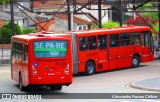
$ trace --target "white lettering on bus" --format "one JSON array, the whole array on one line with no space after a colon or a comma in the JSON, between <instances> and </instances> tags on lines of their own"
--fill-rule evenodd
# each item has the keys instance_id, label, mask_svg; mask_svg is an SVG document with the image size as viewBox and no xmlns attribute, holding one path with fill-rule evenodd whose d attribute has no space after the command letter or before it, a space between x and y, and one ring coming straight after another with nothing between
<instances>
[{"instance_id":1,"label":"white lettering on bus","mask_svg":"<svg viewBox=\"0 0 160 102\"><path fill-rule=\"evenodd\" d=\"M46 48L50 48L50 43L46 43Z\"/></svg>"},{"instance_id":2,"label":"white lettering on bus","mask_svg":"<svg viewBox=\"0 0 160 102\"><path fill-rule=\"evenodd\" d=\"M65 48L65 44L63 43L54 43L46 42L44 46L44 43L40 42L39 43L35 43L35 48L45 48L43 47L48 48Z\"/></svg>"},{"instance_id":3,"label":"white lettering on bus","mask_svg":"<svg viewBox=\"0 0 160 102\"><path fill-rule=\"evenodd\" d=\"M35 46L35 48L43 48L43 43L36 43Z\"/></svg>"},{"instance_id":4,"label":"white lettering on bus","mask_svg":"<svg viewBox=\"0 0 160 102\"><path fill-rule=\"evenodd\" d=\"M35 43L35 48L39 48L39 43Z\"/></svg>"},{"instance_id":5,"label":"white lettering on bus","mask_svg":"<svg viewBox=\"0 0 160 102\"><path fill-rule=\"evenodd\" d=\"M62 48L60 47L62 43L56 43L56 48Z\"/></svg>"},{"instance_id":6,"label":"white lettering on bus","mask_svg":"<svg viewBox=\"0 0 160 102\"><path fill-rule=\"evenodd\" d=\"M43 43L40 43L40 47L38 48L43 48Z\"/></svg>"},{"instance_id":7,"label":"white lettering on bus","mask_svg":"<svg viewBox=\"0 0 160 102\"><path fill-rule=\"evenodd\" d=\"M64 48L64 43L61 43L61 48Z\"/></svg>"},{"instance_id":8,"label":"white lettering on bus","mask_svg":"<svg viewBox=\"0 0 160 102\"><path fill-rule=\"evenodd\" d=\"M53 43L48 43L50 42L46 43L46 48L55 48L55 47Z\"/></svg>"}]
</instances>

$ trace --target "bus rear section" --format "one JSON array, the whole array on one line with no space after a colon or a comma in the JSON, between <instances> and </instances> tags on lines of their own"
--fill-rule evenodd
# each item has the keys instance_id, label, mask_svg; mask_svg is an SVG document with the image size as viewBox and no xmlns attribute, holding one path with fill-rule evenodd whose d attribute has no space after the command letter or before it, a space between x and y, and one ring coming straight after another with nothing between
<instances>
[{"instance_id":1,"label":"bus rear section","mask_svg":"<svg viewBox=\"0 0 160 102\"><path fill-rule=\"evenodd\" d=\"M19 82L21 84L20 87L21 90L24 90L26 86L31 85L46 85L50 87L51 89L56 90L60 90L62 89L62 85L70 85L72 82L72 56L71 58L72 50L71 43L70 39L57 38L47 37L49 38L45 38L41 37L43 38L30 39L28 45L28 70L24 70L23 68L20 69Z\"/></svg>"},{"instance_id":2,"label":"bus rear section","mask_svg":"<svg viewBox=\"0 0 160 102\"><path fill-rule=\"evenodd\" d=\"M76 44L74 48L77 50L74 58L73 59L75 65L74 74L83 73L87 75L91 75L95 73L95 72L99 72L109 70L111 70L123 68L127 68L134 67L134 68L139 67L140 63L143 62L149 62L154 60L153 38L149 27L140 27L136 26L134 27L118 28L113 29L97 30L87 31L75 32L75 34L72 34L76 40L76 41L73 40Z\"/></svg>"}]
</instances>

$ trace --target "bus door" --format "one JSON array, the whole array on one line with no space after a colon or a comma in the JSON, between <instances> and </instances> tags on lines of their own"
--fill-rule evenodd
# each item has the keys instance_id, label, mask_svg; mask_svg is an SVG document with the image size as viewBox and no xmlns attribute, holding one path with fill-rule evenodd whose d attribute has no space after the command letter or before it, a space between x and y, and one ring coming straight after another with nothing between
<instances>
[{"instance_id":1,"label":"bus door","mask_svg":"<svg viewBox=\"0 0 160 102\"><path fill-rule=\"evenodd\" d=\"M89 60L93 60L95 62L96 70L97 72L98 70L97 71L98 65L97 67L98 59L98 55L97 42L97 37L95 36L89 36L88 39L88 43L89 47L88 45L89 48L87 58L88 56L87 60L88 58L87 62Z\"/></svg>"},{"instance_id":2,"label":"bus door","mask_svg":"<svg viewBox=\"0 0 160 102\"><path fill-rule=\"evenodd\" d=\"M124 50L120 47L119 34L111 34L110 37L110 41L109 56L109 64L110 62L109 66L110 64L110 69L122 68L121 67L123 66L124 62L122 56L123 51L121 50Z\"/></svg>"},{"instance_id":3,"label":"bus door","mask_svg":"<svg viewBox=\"0 0 160 102\"><path fill-rule=\"evenodd\" d=\"M79 45L77 45L79 49L78 52L78 72L84 72L85 70L85 66L88 59L88 44L87 37L79 37L77 40Z\"/></svg>"},{"instance_id":4,"label":"bus door","mask_svg":"<svg viewBox=\"0 0 160 102\"><path fill-rule=\"evenodd\" d=\"M23 83L29 83L28 76L29 78L28 73L28 45L24 44L23 47L23 72L24 78L23 76L23 81L26 81Z\"/></svg>"},{"instance_id":5,"label":"bus door","mask_svg":"<svg viewBox=\"0 0 160 102\"><path fill-rule=\"evenodd\" d=\"M121 52L121 57L124 62L124 65L123 63L122 68L125 67L130 67L132 63L132 55L131 57L132 53L132 46L130 46L130 34L128 33L122 33L120 34L121 48L122 51Z\"/></svg>"},{"instance_id":6,"label":"bus door","mask_svg":"<svg viewBox=\"0 0 160 102\"><path fill-rule=\"evenodd\" d=\"M97 70L100 71L106 70L109 69L108 53L108 36L106 35L102 35L98 36L98 47L99 51L98 49L99 57L99 62Z\"/></svg>"},{"instance_id":7,"label":"bus door","mask_svg":"<svg viewBox=\"0 0 160 102\"><path fill-rule=\"evenodd\" d=\"M152 51L153 47L152 49L152 43L154 42L151 42L151 35L150 31L143 31L142 34L142 62L146 62L151 60L152 58L152 54L150 54L154 51Z\"/></svg>"}]
</instances>

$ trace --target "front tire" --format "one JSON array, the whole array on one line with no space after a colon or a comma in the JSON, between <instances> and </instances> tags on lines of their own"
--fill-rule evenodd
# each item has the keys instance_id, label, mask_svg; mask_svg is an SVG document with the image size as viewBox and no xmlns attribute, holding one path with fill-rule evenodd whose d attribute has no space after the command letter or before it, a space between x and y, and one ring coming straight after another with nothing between
<instances>
[{"instance_id":1,"label":"front tire","mask_svg":"<svg viewBox=\"0 0 160 102\"><path fill-rule=\"evenodd\" d=\"M139 67L140 61L140 60L139 56L134 56L132 59L132 67L135 68Z\"/></svg>"},{"instance_id":2,"label":"front tire","mask_svg":"<svg viewBox=\"0 0 160 102\"><path fill-rule=\"evenodd\" d=\"M86 67L85 75L86 74L87 75L91 75L95 73L95 64L94 63L90 61L91 62L87 62Z\"/></svg>"}]
</instances>

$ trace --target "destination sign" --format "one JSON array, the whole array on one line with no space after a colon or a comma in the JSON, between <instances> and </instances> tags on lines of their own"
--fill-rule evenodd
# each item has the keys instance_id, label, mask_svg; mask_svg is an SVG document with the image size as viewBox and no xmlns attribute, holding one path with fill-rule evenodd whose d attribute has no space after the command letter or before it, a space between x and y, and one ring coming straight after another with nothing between
<instances>
[{"instance_id":1,"label":"destination sign","mask_svg":"<svg viewBox=\"0 0 160 102\"><path fill-rule=\"evenodd\" d=\"M61 41L54 40L50 41L42 41L34 42L34 52L36 57L62 57L66 56L67 46L67 41Z\"/></svg>"}]
</instances>

